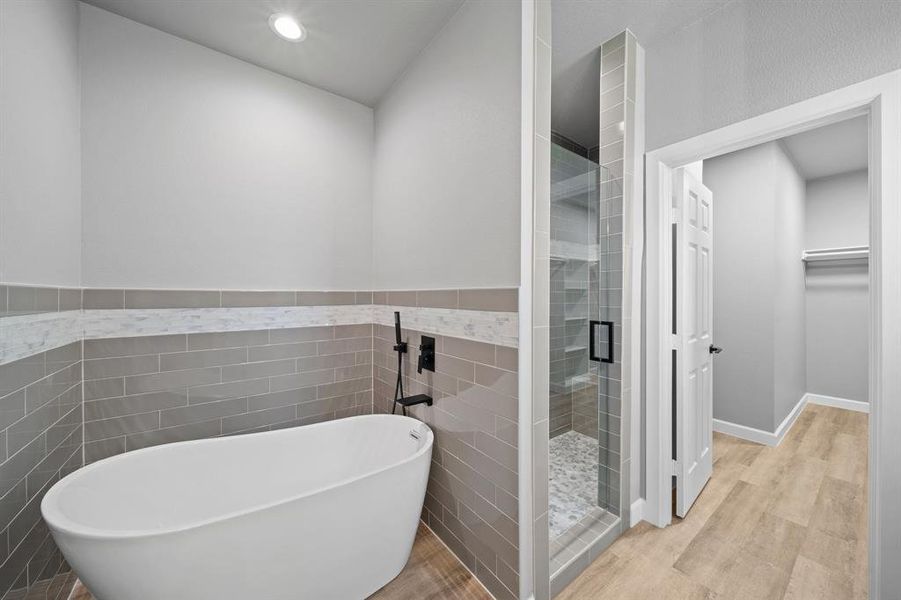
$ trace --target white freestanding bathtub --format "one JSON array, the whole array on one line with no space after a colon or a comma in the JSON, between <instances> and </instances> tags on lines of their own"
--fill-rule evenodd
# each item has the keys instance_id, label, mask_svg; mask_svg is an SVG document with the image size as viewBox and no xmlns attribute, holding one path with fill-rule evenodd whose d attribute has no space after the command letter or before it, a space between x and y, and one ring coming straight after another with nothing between
<instances>
[{"instance_id":1,"label":"white freestanding bathtub","mask_svg":"<svg viewBox=\"0 0 901 600\"><path fill-rule=\"evenodd\" d=\"M278 431L168 444L111 457L70 474L51 488L42 501L41 510L64 557L98 600L363 599L393 579L405 566L413 545L428 478L433 436L428 426L411 418L387 415L367 415Z\"/></svg>"}]
</instances>

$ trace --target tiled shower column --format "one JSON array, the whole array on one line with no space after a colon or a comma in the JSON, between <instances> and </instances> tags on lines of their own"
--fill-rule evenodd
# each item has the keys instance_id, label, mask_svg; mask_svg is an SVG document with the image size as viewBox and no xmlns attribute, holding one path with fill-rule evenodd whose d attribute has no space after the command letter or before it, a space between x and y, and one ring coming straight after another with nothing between
<instances>
[{"instance_id":1,"label":"tiled shower column","mask_svg":"<svg viewBox=\"0 0 901 600\"><path fill-rule=\"evenodd\" d=\"M598 423L600 452L599 497L603 507L621 517L625 528L629 526L630 406L629 374L631 367L628 338L631 334L631 295L624 299L631 263L631 247L624 246L625 220L633 207L632 194L635 185L636 107L638 48L634 35L627 30L601 45L601 88L600 141L601 191L599 293L600 320L614 321L614 363L598 363L599 402Z\"/></svg>"}]
</instances>

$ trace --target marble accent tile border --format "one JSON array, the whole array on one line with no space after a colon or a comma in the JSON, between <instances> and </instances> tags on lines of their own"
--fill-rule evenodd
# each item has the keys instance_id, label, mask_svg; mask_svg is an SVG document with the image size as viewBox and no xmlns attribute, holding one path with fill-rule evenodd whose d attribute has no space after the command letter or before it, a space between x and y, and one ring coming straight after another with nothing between
<instances>
[{"instance_id":1,"label":"marble accent tile border","mask_svg":"<svg viewBox=\"0 0 901 600\"><path fill-rule=\"evenodd\" d=\"M394 311L400 311L402 328L451 337L456 337L510 347L518 347L518 313L512 312L461 310L404 306L387 306L373 305L372 323L393 327L394 323Z\"/></svg>"},{"instance_id":2,"label":"marble accent tile border","mask_svg":"<svg viewBox=\"0 0 901 600\"><path fill-rule=\"evenodd\" d=\"M275 329L324 325L382 324L393 325L393 310L401 310L403 317L403 327L511 347L518 346L518 313L512 312L465 310L402 306L388 306L367 304L293 307L201 308L188 309L92 310L24 315L0 319L0 365L83 339L148 336L152 335Z\"/></svg>"},{"instance_id":3,"label":"marble accent tile border","mask_svg":"<svg viewBox=\"0 0 901 600\"><path fill-rule=\"evenodd\" d=\"M42 313L11 317L0 319L0 365L21 359L81 340L83 336L83 313L79 311L66 311L57 313Z\"/></svg>"}]
</instances>

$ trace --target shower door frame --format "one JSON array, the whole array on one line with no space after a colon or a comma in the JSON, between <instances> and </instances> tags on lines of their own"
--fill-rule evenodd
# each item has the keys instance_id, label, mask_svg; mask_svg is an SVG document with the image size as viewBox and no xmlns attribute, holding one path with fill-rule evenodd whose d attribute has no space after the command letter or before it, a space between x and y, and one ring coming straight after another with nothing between
<instances>
[{"instance_id":1,"label":"shower door frame","mask_svg":"<svg viewBox=\"0 0 901 600\"><path fill-rule=\"evenodd\" d=\"M901 403L886 403L887 398L901 399L901 371L896 366L901 360L901 316L896 307L901 305L901 168L901 70L883 75L655 150L646 155L647 272L645 283L647 305L645 338L647 365L645 380L647 395L646 443L647 491L644 519L661 528L672 521L670 482L675 469L671 453L672 433L672 378L671 353L674 346L670 326L672 310L671 202L673 170L687 164L745 148L859 115L869 114L869 200L870 204L869 429L868 479L869 497L869 598L880 598L883 590L897 589L901 582L901 575L882 562L891 558L895 540L901 537L901 510L880 498L880 492L887 495L901 486L901 475L892 476L889 470L901 456L901 450L892 443L892 432L901 431Z\"/></svg>"}]
</instances>

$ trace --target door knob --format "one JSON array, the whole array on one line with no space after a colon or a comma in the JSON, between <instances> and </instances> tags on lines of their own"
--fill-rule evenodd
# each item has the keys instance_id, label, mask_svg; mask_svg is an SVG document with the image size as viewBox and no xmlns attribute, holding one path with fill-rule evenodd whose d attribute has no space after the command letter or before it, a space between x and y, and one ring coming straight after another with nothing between
<instances>
[{"instance_id":1,"label":"door knob","mask_svg":"<svg viewBox=\"0 0 901 600\"><path fill-rule=\"evenodd\" d=\"M722 352L724 348L717 347L711 344L708 349L709 354L718 354Z\"/></svg>"}]
</instances>

